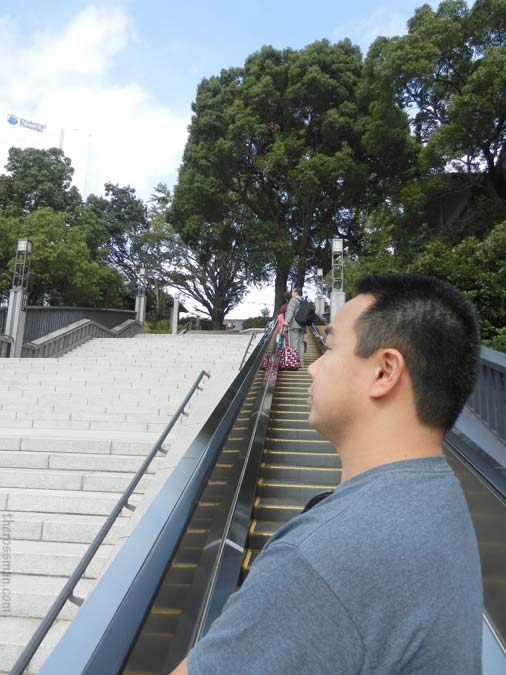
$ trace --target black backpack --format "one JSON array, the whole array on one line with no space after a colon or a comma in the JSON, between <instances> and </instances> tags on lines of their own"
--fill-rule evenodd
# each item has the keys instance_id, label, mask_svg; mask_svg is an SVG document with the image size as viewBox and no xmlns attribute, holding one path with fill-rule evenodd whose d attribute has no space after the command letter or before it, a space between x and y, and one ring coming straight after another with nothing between
<instances>
[{"instance_id":1,"label":"black backpack","mask_svg":"<svg viewBox=\"0 0 506 675\"><path fill-rule=\"evenodd\" d=\"M295 313L294 318L296 322L300 325L304 326L308 326L312 324L316 315L315 311L315 307L314 303L302 298L299 301L299 305Z\"/></svg>"}]
</instances>

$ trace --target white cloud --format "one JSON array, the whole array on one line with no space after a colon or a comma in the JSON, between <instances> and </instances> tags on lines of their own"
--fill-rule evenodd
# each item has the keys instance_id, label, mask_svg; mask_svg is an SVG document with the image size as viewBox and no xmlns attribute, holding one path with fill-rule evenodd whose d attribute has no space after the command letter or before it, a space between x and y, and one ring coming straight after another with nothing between
<instances>
[{"instance_id":1,"label":"white cloud","mask_svg":"<svg viewBox=\"0 0 506 675\"><path fill-rule=\"evenodd\" d=\"M156 183L163 181L173 186L186 139L186 127L190 119L176 115L167 108L157 104L141 86L134 82L119 83L114 81L113 70L134 36L133 28L124 9L119 7L91 5L75 17L60 34L38 33L30 36L22 35L13 22L0 16L0 71L0 161L3 167L10 145L49 147L59 144L61 127L65 129L63 147L76 169L75 182L82 192L102 192L104 182L131 184L142 198L148 197ZM6 117L10 113L46 124L45 132L39 133L7 124Z\"/></svg>"}]
</instances>

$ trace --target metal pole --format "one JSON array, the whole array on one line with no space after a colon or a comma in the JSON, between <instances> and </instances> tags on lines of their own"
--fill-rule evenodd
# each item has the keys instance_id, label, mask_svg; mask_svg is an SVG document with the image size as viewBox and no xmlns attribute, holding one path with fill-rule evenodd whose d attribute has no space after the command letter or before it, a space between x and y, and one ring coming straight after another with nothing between
<instances>
[{"instance_id":1,"label":"metal pole","mask_svg":"<svg viewBox=\"0 0 506 675\"><path fill-rule=\"evenodd\" d=\"M137 321L144 325L146 309L146 296L145 292L146 282L146 271L144 267L141 267L139 271L139 280L135 305L136 317Z\"/></svg>"},{"instance_id":2,"label":"metal pole","mask_svg":"<svg viewBox=\"0 0 506 675\"><path fill-rule=\"evenodd\" d=\"M31 243L26 237L18 240L14 267L12 287L10 291L8 309L5 329L5 333L13 339L13 343L11 344L9 356L17 358L21 357L23 342L26 317L26 308L28 295L27 291L32 247Z\"/></svg>"},{"instance_id":3,"label":"metal pole","mask_svg":"<svg viewBox=\"0 0 506 675\"><path fill-rule=\"evenodd\" d=\"M179 308L179 300L180 296L178 292L175 292L173 296L173 301L172 324L172 334L177 335L178 324Z\"/></svg>"},{"instance_id":4,"label":"metal pole","mask_svg":"<svg viewBox=\"0 0 506 675\"><path fill-rule=\"evenodd\" d=\"M332 288L330 302L330 320L332 321L339 308L345 303L346 299L344 291L344 259L343 240L335 237L332 241Z\"/></svg>"}]
</instances>

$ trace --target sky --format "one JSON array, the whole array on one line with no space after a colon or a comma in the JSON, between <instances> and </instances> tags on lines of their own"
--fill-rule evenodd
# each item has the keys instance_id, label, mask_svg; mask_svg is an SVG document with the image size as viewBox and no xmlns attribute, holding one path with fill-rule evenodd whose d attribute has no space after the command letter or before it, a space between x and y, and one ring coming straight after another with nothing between
<instances>
[{"instance_id":1,"label":"sky","mask_svg":"<svg viewBox=\"0 0 506 675\"><path fill-rule=\"evenodd\" d=\"M160 181L174 188L191 118L191 106L199 82L225 68L242 65L249 55L268 43L279 49L289 47L297 49L324 37L334 43L348 36L365 53L376 36L404 35L407 22L421 2L414 0L356 0L350 3L339 0L216 0L176 0L119 0L103 3L93 3L81 0L13 0L0 4L0 173L4 167L9 146L62 147L75 168L74 183L85 197L89 193L101 194L106 181L134 187L138 196L147 201ZM232 319L260 314L260 308L273 302L272 288L250 292L248 302L232 311ZM41 131L26 127L26 122L35 122ZM439 2L428 2L435 9Z\"/></svg>"}]
</instances>

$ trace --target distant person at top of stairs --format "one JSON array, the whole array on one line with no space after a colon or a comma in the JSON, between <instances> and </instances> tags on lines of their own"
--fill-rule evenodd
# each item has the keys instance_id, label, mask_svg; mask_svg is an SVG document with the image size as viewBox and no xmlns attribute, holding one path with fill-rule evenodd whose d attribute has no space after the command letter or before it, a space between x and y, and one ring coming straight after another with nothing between
<instances>
[{"instance_id":1,"label":"distant person at top of stairs","mask_svg":"<svg viewBox=\"0 0 506 675\"><path fill-rule=\"evenodd\" d=\"M342 481L335 491L281 527L262 550L240 590L231 596L220 616L174 673L183 674L313 675L317 673L348 675L477 675L481 674L482 582L476 538L462 489L441 451L442 436L454 424L472 390L476 378L480 344L478 326L473 308L459 291L442 281L418 275L402 274L370 276L358 282L357 295L340 309L328 329L328 350L307 369L313 381L309 389L310 423L336 445L342 464Z\"/></svg>"},{"instance_id":2,"label":"distant person at top of stairs","mask_svg":"<svg viewBox=\"0 0 506 675\"><path fill-rule=\"evenodd\" d=\"M277 337L279 347L287 346L287 335L286 337L287 328L285 325L285 316L291 295L289 292L285 292L283 295L285 302L280 306L278 315L277 320Z\"/></svg>"},{"instance_id":3,"label":"distant person at top of stairs","mask_svg":"<svg viewBox=\"0 0 506 675\"><path fill-rule=\"evenodd\" d=\"M304 342L305 326L300 325L295 318L302 294L302 288L294 288L291 292L291 297L286 310L285 319L285 324L288 328L290 346L294 347L297 350L299 358L299 368L304 368Z\"/></svg>"}]
</instances>

